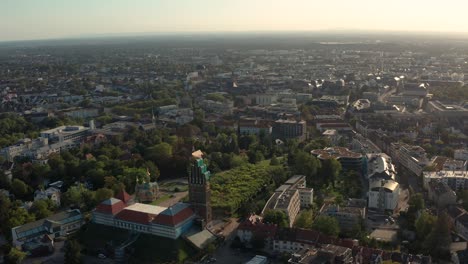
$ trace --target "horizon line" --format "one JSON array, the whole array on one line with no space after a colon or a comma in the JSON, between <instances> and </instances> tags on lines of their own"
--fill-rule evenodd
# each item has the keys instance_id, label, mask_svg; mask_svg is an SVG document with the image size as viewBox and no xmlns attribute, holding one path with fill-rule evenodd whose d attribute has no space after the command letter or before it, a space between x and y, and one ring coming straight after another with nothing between
<instances>
[{"instance_id":1,"label":"horizon line","mask_svg":"<svg viewBox=\"0 0 468 264\"><path fill-rule=\"evenodd\" d=\"M218 31L165 31L143 32L132 32L110 33L99 33L83 34L58 37L48 37L28 39L12 39L0 40L0 43L25 42L44 41L76 40L85 39L94 39L118 37L162 36L171 36L204 35L220 34L227 35L260 33L261 34L309 33L310 34L319 33L323 34L324 33L353 33L375 35L397 35L406 36L410 35L419 36L427 36L438 37L449 36L463 38L468 38L468 31L444 31L422 30L407 31L401 30L396 30L364 29L343 29L337 28L335 29L300 30L240 30Z\"/></svg>"}]
</instances>

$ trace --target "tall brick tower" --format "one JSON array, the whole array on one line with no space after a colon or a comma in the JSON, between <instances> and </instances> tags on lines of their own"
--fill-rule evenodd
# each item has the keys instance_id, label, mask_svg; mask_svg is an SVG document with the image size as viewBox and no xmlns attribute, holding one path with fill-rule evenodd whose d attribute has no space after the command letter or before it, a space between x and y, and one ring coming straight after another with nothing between
<instances>
[{"instance_id":1,"label":"tall brick tower","mask_svg":"<svg viewBox=\"0 0 468 264\"><path fill-rule=\"evenodd\" d=\"M188 180L189 190L189 201L194 211L198 216L204 220L205 224L210 223L212 219L212 213L210 197L211 197L210 185L209 181L211 176L209 171L208 171L203 159L203 153L199 150L192 153L192 158L190 168L190 172Z\"/></svg>"}]
</instances>

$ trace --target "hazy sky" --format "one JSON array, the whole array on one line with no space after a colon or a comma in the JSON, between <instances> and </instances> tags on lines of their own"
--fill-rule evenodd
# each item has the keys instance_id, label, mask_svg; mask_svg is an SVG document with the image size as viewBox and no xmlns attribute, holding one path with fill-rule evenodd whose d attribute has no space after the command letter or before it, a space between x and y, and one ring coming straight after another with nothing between
<instances>
[{"instance_id":1,"label":"hazy sky","mask_svg":"<svg viewBox=\"0 0 468 264\"><path fill-rule=\"evenodd\" d=\"M0 0L0 40L8 40L54 38L86 36L97 34L165 32L255 31L318 30L335 29L417 31L468 32L468 0L291 0Z\"/></svg>"}]
</instances>

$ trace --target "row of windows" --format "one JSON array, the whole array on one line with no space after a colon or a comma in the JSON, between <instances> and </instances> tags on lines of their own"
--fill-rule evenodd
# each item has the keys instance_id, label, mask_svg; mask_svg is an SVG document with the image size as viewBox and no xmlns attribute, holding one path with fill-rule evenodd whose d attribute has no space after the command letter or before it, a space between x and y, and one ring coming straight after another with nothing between
<instances>
[{"instance_id":1,"label":"row of windows","mask_svg":"<svg viewBox=\"0 0 468 264\"><path fill-rule=\"evenodd\" d=\"M42 226L39 227L22 232L18 234L18 238L21 238L34 234L45 231L45 228Z\"/></svg>"},{"instance_id":2,"label":"row of windows","mask_svg":"<svg viewBox=\"0 0 468 264\"><path fill-rule=\"evenodd\" d=\"M74 217L67 218L61 221L59 222L63 224L64 224L79 220L83 219L82 218L82 215L80 214L81 215L72 216Z\"/></svg>"},{"instance_id":3,"label":"row of windows","mask_svg":"<svg viewBox=\"0 0 468 264\"><path fill-rule=\"evenodd\" d=\"M119 221L117 221L116 224L119 227L140 231L144 231L149 232L149 228L145 226L133 224L128 223Z\"/></svg>"}]
</instances>

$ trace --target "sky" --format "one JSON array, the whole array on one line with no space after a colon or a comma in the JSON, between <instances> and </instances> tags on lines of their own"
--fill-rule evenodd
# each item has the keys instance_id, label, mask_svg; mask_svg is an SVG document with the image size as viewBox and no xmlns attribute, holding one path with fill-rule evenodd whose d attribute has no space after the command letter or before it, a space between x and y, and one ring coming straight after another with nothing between
<instances>
[{"instance_id":1,"label":"sky","mask_svg":"<svg viewBox=\"0 0 468 264\"><path fill-rule=\"evenodd\" d=\"M79 37L112 34L170 33L185 32L233 32L256 31L312 31L335 30L360 30L454 32L468 32L468 0L292 0L0 0L0 41Z\"/></svg>"}]
</instances>

